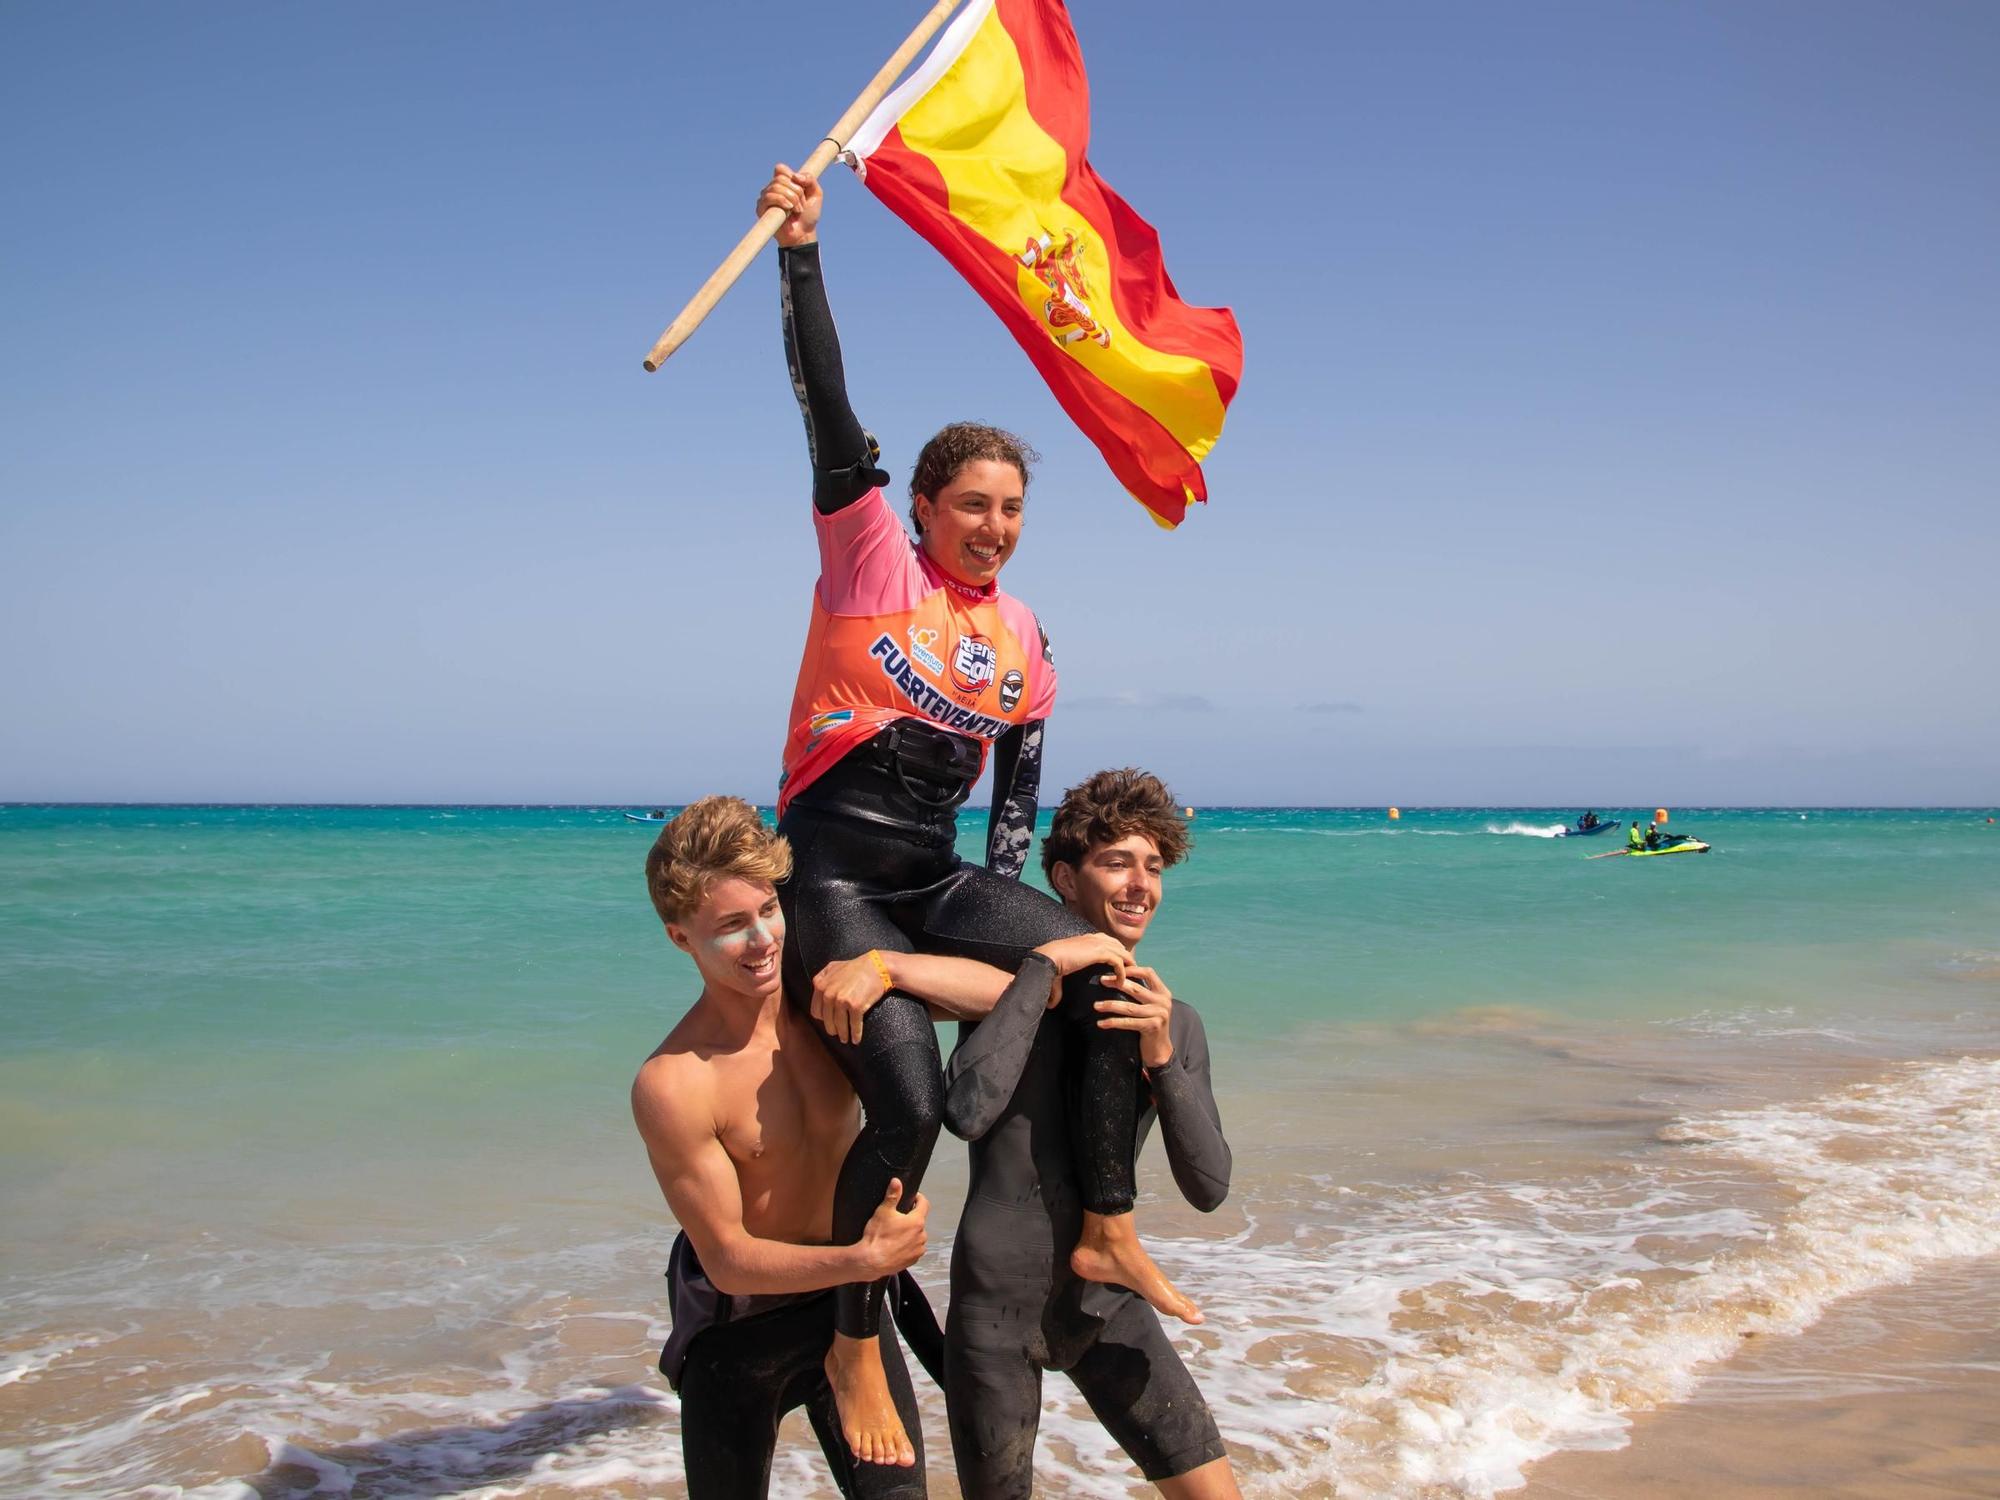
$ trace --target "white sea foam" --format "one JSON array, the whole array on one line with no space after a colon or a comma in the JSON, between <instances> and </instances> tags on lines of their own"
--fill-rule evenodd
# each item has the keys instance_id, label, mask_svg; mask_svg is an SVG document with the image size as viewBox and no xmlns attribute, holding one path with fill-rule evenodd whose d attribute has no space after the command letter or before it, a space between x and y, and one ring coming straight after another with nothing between
<instances>
[{"instance_id":1,"label":"white sea foam","mask_svg":"<svg viewBox=\"0 0 2000 1500\"><path fill-rule=\"evenodd\" d=\"M1729 1112L1668 1127L1662 1137L1688 1146L1690 1161L1637 1172L1682 1193L1747 1164L1797 1200L1759 1233L1705 1208L1676 1225L1668 1197L1635 1203L1606 1223L1594 1264L1580 1264L1578 1227L1565 1221L1588 1202L1572 1191L1544 1197L1548 1218L1502 1238L1483 1215L1472 1219L1470 1243L1510 1252L1492 1257L1498 1269L1519 1257L1548 1270L1515 1282L1483 1272L1446 1243L1392 1259L1450 1271L1421 1292L1444 1317L1432 1327L1377 1335L1387 1355L1367 1377L1332 1393L1311 1417L1274 1424L1283 1403L1266 1390L1252 1405L1225 1396L1230 1413L1319 1449L1253 1490L1276 1496L1305 1481L1338 1484L1341 1496L1490 1495L1522 1483L1522 1466L1559 1448L1618 1445L1629 1413L1685 1397L1706 1364L1729 1357L1746 1335L1794 1332L1814 1322L1835 1298L1909 1279L1928 1261L2000 1249L2000 1063L1971 1059L1923 1068L1807 1103ZM1366 1280L1386 1273L1363 1255L1348 1270Z\"/></svg>"},{"instance_id":2,"label":"white sea foam","mask_svg":"<svg viewBox=\"0 0 2000 1500\"><path fill-rule=\"evenodd\" d=\"M1811 1038L1856 1045L1861 1040L1852 1029L1798 1023L1796 1006L1746 1008L1730 1011L1704 1010L1685 1016L1671 1018L1653 1023L1660 1027L1708 1037Z\"/></svg>"},{"instance_id":3,"label":"white sea foam","mask_svg":"<svg viewBox=\"0 0 2000 1500\"><path fill-rule=\"evenodd\" d=\"M84 1334L54 1339L32 1347L0 1353L0 1387L8 1386L49 1368L73 1353L96 1346L103 1341L104 1334Z\"/></svg>"},{"instance_id":4,"label":"white sea foam","mask_svg":"<svg viewBox=\"0 0 2000 1500\"><path fill-rule=\"evenodd\" d=\"M1567 825L1560 823L1543 825L1529 824L1516 821L1503 825L1487 824L1484 829L1487 834L1551 839L1565 836Z\"/></svg>"},{"instance_id":5,"label":"white sea foam","mask_svg":"<svg viewBox=\"0 0 2000 1500\"><path fill-rule=\"evenodd\" d=\"M1159 1240L1158 1257L1204 1304L1209 1323L1175 1336L1258 1498L1322 1487L1342 1497L1487 1497L1521 1483L1525 1465L1559 1448L1621 1444L1630 1413L1681 1398L1746 1336L1797 1331L1842 1296L1908 1279L1932 1260L2000 1251L2000 1060L1926 1064L1809 1101L1685 1117L1664 1128L1659 1144L1591 1171L1520 1182L1461 1172L1420 1187L1292 1179L1250 1197L1248 1224L1230 1239ZM330 1254L288 1262L240 1256L178 1267L149 1298L166 1310L203 1300L207 1316L288 1308L407 1325L419 1304L452 1336L499 1338L450 1365L377 1361L364 1371L267 1351L254 1337L230 1369L160 1367L170 1378L114 1411L47 1429L0 1461L6 1487L40 1495L121 1492L205 1500L252 1500L252 1495L506 1496L563 1491L668 1494L680 1486L677 1402L658 1384L596 1384L588 1372L624 1369L664 1332L645 1297L657 1281L657 1240L634 1238L518 1255L480 1244L342 1270ZM1130 1468L1063 1378L1047 1379L1040 1469L1048 1495L1119 1498L1134 1491ZM158 1483L162 1454L217 1446L247 1432L270 1454L263 1477L181 1488ZM93 1360L127 1374L135 1357L105 1334L39 1339L8 1356L16 1392ZM786 1440L772 1489L783 1500L831 1495L810 1440ZM631 1353L564 1354L563 1339L627 1321ZM43 1291L41 1314L86 1302L82 1282ZM944 1466L942 1408L925 1385L933 1463Z\"/></svg>"},{"instance_id":6,"label":"white sea foam","mask_svg":"<svg viewBox=\"0 0 2000 1500\"><path fill-rule=\"evenodd\" d=\"M1258 825L1219 825L1201 828L1199 832L1212 834L1235 833L1300 835L1328 838L1359 838L1415 836L1430 837L1455 837L1478 836L1473 829L1418 828L1398 826L1378 827L1338 827L1262 824Z\"/></svg>"}]
</instances>

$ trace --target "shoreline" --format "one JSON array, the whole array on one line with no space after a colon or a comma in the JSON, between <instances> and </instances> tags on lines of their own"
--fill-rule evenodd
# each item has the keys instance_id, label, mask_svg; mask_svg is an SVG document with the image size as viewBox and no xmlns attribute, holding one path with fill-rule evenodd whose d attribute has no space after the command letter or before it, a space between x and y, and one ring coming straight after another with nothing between
<instances>
[{"instance_id":1,"label":"shoreline","mask_svg":"<svg viewBox=\"0 0 2000 1500\"><path fill-rule=\"evenodd\" d=\"M1387 833L1372 819L1287 815L1208 818L1155 961L1207 1021L1236 1172L1229 1203L1207 1217L1178 1202L1155 1143L1141 1172L1143 1235L1211 1317L1173 1335L1233 1447L1251 1500L1480 1500L1499 1493L1625 1495L1657 1471L1662 1497L1687 1475L1735 1485L1731 1447L1780 1448L1822 1414L1894 1437L1926 1420L1928 1474L1987 1462L1973 1408L1992 1394L1988 1354L1940 1345L1975 1298L1927 1291L2000 1254L2000 964L1990 843L1925 819L1779 820L1729 860L1622 877L1498 813ZM73 819L0 848L24 896L0 931L30 982L15 1053L0 1068L8 1330L0 1338L0 1494L141 1494L148 1500L295 1500L314 1494L680 1495L677 1405L654 1373L670 1227L623 1108L631 1070L689 996L633 886L630 841L579 826L590 814L378 812L167 819ZM1041 1485L1052 1500L1121 1500L1143 1489L1064 1379L1047 1379ZM1943 1376L1805 1387L1784 1351L1842 1349L1851 1308L1890 1308L1899 1282L1916 1288L1869 1366L1928 1360ZM925 1187L940 1206L922 1276L942 1303L964 1153L942 1146ZM801 1424L778 1456L776 1497L830 1495ZM937 1495L953 1495L936 1397L925 1404ZM1867 1417L1913 1387L1958 1415ZM114 889L138 870L158 898L133 909ZM1765 1399L1778 1380L1801 1418Z\"/></svg>"},{"instance_id":2,"label":"shoreline","mask_svg":"<svg viewBox=\"0 0 2000 1500\"><path fill-rule=\"evenodd\" d=\"M1760 1340L1711 1370L1687 1400L1634 1416L1626 1444L1614 1450L1564 1451L1532 1466L1514 1500L1678 1500L1693 1493L1709 1500L1924 1500L2000 1493L2000 1254L1933 1267L1907 1284L1860 1293L1832 1305L1818 1322L1793 1337Z\"/></svg>"},{"instance_id":3,"label":"shoreline","mask_svg":"<svg viewBox=\"0 0 2000 1500\"><path fill-rule=\"evenodd\" d=\"M1927 1465L1941 1473L1987 1461L1973 1408L2000 1383L2000 1348L1950 1350L1932 1335L1968 1302L1956 1280L1972 1277L1991 1327L2000 1327L2000 1249L1969 1259L1941 1241L1993 1154L1982 1105L2000 1059L1860 1056L1835 1038L1592 1023L1484 1009L1409 1026L1318 1037L1302 1071L1273 1069L1256 1092L1224 1091L1238 1158L1238 1193L1211 1218L1172 1198L1156 1142L1141 1170L1145 1229L1163 1263L1203 1298L1212 1324L1172 1334L1216 1411L1250 1500L1371 1500L1525 1494L1536 1500L1661 1500L1689 1492L1750 1500L1785 1463L1793 1427L1863 1423L1885 1445L1903 1426L1904 1388L1840 1392L1776 1417L1753 1401L1760 1369L1838 1344L1858 1308L1908 1301L1917 1311L1887 1324L1886 1357L1970 1372L1922 1387L1951 1411L1924 1415ZM676 1406L650 1368L663 1317L655 1284L667 1229L623 1197L586 1213L623 1229L616 1243L558 1245L539 1214L504 1244L436 1241L397 1252L327 1239L335 1206L272 1223L316 1246L310 1288L278 1246L247 1257L190 1242L174 1284L215 1289L120 1324L115 1289L88 1298L96 1328L0 1389L0 1492L30 1449L76 1455L49 1493L101 1493L100 1480L176 1479L133 1491L155 1500L268 1500L343 1492L414 1496L450 1476L545 1500L579 1492L635 1497L680 1494ZM1041 1487L1055 1500L1116 1500L1138 1484L1062 1378L1047 1378ZM785 1440L774 1497L830 1496L803 1424ZM937 1495L953 1496L941 1404L925 1392ZM144 1409L150 1459L122 1461L102 1442ZM961 1156L940 1156L927 1187L947 1206L963 1192ZM1764 1477L1740 1480L1730 1455L1744 1445L1774 1455ZM948 1244L936 1244L922 1271L941 1305ZM1902 1451L1882 1446L1853 1460L1867 1470ZM1893 1234L1892 1267L1865 1262ZM546 1468L512 1469L526 1450L545 1454ZM1906 1136L1935 1142L1916 1158L1897 1146ZM175 1258L156 1237L142 1261Z\"/></svg>"}]
</instances>

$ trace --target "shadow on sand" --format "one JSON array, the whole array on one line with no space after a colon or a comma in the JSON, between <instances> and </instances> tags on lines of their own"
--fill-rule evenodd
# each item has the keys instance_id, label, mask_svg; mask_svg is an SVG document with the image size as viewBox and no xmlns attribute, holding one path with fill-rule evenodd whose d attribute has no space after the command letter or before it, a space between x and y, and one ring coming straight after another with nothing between
<instances>
[{"instance_id":1,"label":"shadow on sand","mask_svg":"<svg viewBox=\"0 0 2000 1500\"><path fill-rule=\"evenodd\" d=\"M557 1400L525 1411L497 1426L464 1425L409 1431L370 1442L309 1448L285 1442L267 1469L241 1481L263 1500L301 1500L305 1497L337 1495L357 1500L399 1500L446 1495L521 1478L549 1455L625 1429L666 1426L674 1410L669 1397L656 1388L634 1384L594 1397ZM678 1455L678 1445L662 1430L660 1442Z\"/></svg>"}]
</instances>

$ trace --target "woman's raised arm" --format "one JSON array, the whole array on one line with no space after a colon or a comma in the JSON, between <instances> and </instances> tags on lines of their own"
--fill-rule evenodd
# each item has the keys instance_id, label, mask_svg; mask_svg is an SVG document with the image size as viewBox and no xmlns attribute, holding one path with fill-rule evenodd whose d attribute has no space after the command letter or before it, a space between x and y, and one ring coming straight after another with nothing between
<instances>
[{"instance_id":1,"label":"woman's raised arm","mask_svg":"<svg viewBox=\"0 0 2000 1500\"><path fill-rule=\"evenodd\" d=\"M855 417L848 399L838 336L826 294L816 235L824 193L816 178L779 164L757 202L759 215L775 205L788 209L788 216L777 232L785 350L793 388L805 423L814 479L814 504L821 513L832 515L888 481L888 476L875 467L880 450Z\"/></svg>"}]
</instances>

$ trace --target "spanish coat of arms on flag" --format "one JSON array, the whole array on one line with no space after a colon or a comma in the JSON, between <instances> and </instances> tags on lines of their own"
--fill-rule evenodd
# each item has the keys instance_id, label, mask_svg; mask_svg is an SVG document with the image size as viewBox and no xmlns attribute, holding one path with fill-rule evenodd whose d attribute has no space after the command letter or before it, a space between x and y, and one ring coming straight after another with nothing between
<instances>
[{"instance_id":1,"label":"spanish coat of arms on flag","mask_svg":"<svg viewBox=\"0 0 2000 1500\"><path fill-rule=\"evenodd\" d=\"M1230 312L1182 302L1165 270L1158 236L1087 162L1090 95L1076 39L1062 0L975 0L945 30L931 54L859 127L843 154L873 194L940 251L995 311L1126 489L1166 527L1179 524L1189 502L1207 499L1200 463L1214 445L1241 375L1243 344Z\"/></svg>"}]
</instances>

